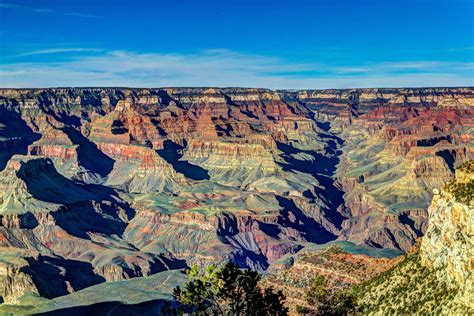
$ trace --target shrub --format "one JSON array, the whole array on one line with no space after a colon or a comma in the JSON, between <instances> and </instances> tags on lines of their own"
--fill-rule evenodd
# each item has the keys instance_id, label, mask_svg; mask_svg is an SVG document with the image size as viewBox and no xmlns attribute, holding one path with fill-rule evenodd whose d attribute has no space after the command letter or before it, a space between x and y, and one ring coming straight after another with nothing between
<instances>
[{"instance_id":1,"label":"shrub","mask_svg":"<svg viewBox=\"0 0 474 316\"><path fill-rule=\"evenodd\" d=\"M192 267L188 272L190 280L185 284L183 290L179 286L174 289L173 295L177 301L182 304L181 311L187 313L198 313L224 315L287 315L288 310L284 305L285 297L280 290L276 292L271 288L261 289L258 284L261 278L257 272L244 269L240 269L234 264L229 262L221 267L213 265L209 266L201 273L197 266Z\"/></svg>"}]
</instances>

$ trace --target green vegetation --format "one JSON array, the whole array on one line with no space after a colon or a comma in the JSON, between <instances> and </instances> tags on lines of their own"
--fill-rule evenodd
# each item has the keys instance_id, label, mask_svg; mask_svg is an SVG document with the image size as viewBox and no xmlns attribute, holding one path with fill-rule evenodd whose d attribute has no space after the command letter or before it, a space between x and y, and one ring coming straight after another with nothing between
<instances>
[{"instance_id":1,"label":"green vegetation","mask_svg":"<svg viewBox=\"0 0 474 316\"><path fill-rule=\"evenodd\" d=\"M228 315L287 315L288 309L283 305L285 298L281 291L274 292L271 287L262 290L258 284L261 278L258 273L250 270L242 270L232 263L228 263L220 267L213 265L209 265L202 273L197 266L192 267L188 272L189 280L182 289L179 286L175 288L173 295L177 301L184 305L174 310L170 309L162 312L167 314L173 313Z\"/></svg>"},{"instance_id":2,"label":"green vegetation","mask_svg":"<svg viewBox=\"0 0 474 316\"><path fill-rule=\"evenodd\" d=\"M457 168L456 169L469 174L474 174L474 160L471 160L464 162L462 165Z\"/></svg>"},{"instance_id":3,"label":"green vegetation","mask_svg":"<svg viewBox=\"0 0 474 316\"><path fill-rule=\"evenodd\" d=\"M344 289L334 290L328 286L328 283L325 277L321 275L317 275L312 282L306 292L306 299L308 306L296 306L297 313L301 314L324 315L342 315L353 314L357 312L358 308L355 293L349 289Z\"/></svg>"},{"instance_id":4,"label":"green vegetation","mask_svg":"<svg viewBox=\"0 0 474 316\"><path fill-rule=\"evenodd\" d=\"M305 306L297 306L296 310L298 314L307 315L339 315L368 314L387 315L398 314L403 315L422 314L449 314L470 315L474 314L474 310L456 298L462 289L451 287L438 279L436 272L424 267L420 261L420 256L417 251L406 255L399 263L390 269L365 282L350 288L343 288L338 290L330 286L330 282L322 275L317 275L306 289Z\"/></svg>"},{"instance_id":5,"label":"green vegetation","mask_svg":"<svg viewBox=\"0 0 474 316\"><path fill-rule=\"evenodd\" d=\"M352 290L363 313L368 314L374 313L386 315L391 314L400 314L404 315L415 314L441 314L449 311L452 313L469 314L473 312L463 305L456 302L455 297L459 289L453 288L449 288L445 283L441 282L437 279L435 271L431 271L421 264L419 252L407 254L402 261L392 268L382 273L370 280L354 287Z\"/></svg>"},{"instance_id":6,"label":"green vegetation","mask_svg":"<svg viewBox=\"0 0 474 316\"><path fill-rule=\"evenodd\" d=\"M445 191L449 192L453 194L457 201L461 202L469 205L474 198L474 181L470 180L466 182L467 181L459 181L458 174L474 174L474 160L471 160L464 163L456 169L456 177L445 185Z\"/></svg>"},{"instance_id":7,"label":"green vegetation","mask_svg":"<svg viewBox=\"0 0 474 316\"><path fill-rule=\"evenodd\" d=\"M445 189L449 192L453 194L457 201L468 204L473 200L474 194L474 182L463 183L459 183L454 180L453 180L447 184Z\"/></svg>"}]
</instances>

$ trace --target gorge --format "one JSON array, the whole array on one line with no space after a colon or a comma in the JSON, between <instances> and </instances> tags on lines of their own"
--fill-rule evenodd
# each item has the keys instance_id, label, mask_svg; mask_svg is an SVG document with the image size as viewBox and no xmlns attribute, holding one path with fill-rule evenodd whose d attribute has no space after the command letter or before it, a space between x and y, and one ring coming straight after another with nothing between
<instances>
[{"instance_id":1,"label":"gorge","mask_svg":"<svg viewBox=\"0 0 474 316\"><path fill-rule=\"evenodd\" d=\"M88 88L0 89L0 303L28 310L34 302L42 302L45 311L68 307L67 296L85 306L87 291L109 291L120 281L123 287L161 285L148 299L165 299L171 288L185 277L178 271L195 263L201 266L231 260L240 266L263 272L273 270L284 260L309 249L335 244L378 256L393 257L409 251L426 232L431 232L428 209L434 197L440 204L439 192L454 177L455 169L474 158L474 88L419 88L323 90L275 90L248 88ZM358 259L378 272L391 266L387 259ZM147 302L146 298L130 299L129 304ZM103 300L91 303L108 302L113 299L101 293ZM442 215L437 212L434 221L443 222Z\"/></svg>"}]
</instances>

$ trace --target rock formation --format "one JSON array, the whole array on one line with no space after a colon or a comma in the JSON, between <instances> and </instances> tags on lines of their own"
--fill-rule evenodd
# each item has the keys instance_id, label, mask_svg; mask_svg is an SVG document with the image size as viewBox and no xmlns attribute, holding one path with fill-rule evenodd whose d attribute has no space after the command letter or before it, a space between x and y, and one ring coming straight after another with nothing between
<instances>
[{"instance_id":1,"label":"rock formation","mask_svg":"<svg viewBox=\"0 0 474 316\"><path fill-rule=\"evenodd\" d=\"M284 256L296 253L308 243L323 244L335 239L346 240L371 247L408 250L426 230L428 214L426 210L435 189L440 189L451 178L454 168L473 157L474 90L469 88L273 91L265 89L221 88L170 88L148 89L108 88L56 88L52 89L0 89L0 246L12 255L0 262L3 301L22 302L22 295L33 293L52 298L96 284L145 276L195 263L203 264L233 260L241 266L264 270ZM37 274L47 275L58 284L59 291L48 293ZM67 271L79 267L88 274L89 283L83 283Z\"/></svg>"},{"instance_id":2,"label":"rock formation","mask_svg":"<svg viewBox=\"0 0 474 316\"><path fill-rule=\"evenodd\" d=\"M426 229L427 217L426 210L431 200L433 189L440 189L452 177L455 166L474 157L473 138L472 132L474 111L472 106L474 101L471 88L440 89L384 89L316 90L292 92L280 91L284 99L291 103L303 104L313 110L315 119L331 121L327 128L337 132L344 141L340 162L336 172L338 182L344 192L344 202L351 215L344 223L340 238L379 247L389 247L397 249L408 250Z\"/></svg>"},{"instance_id":3,"label":"rock formation","mask_svg":"<svg viewBox=\"0 0 474 316\"><path fill-rule=\"evenodd\" d=\"M420 251L421 263L435 272L438 279L452 288L461 289L454 298L455 302L474 308L472 297L474 290L473 285L474 231L474 160L463 164L456 172L455 178L445 189L436 192L428 212L430 217L426 233L422 240Z\"/></svg>"}]
</instances>

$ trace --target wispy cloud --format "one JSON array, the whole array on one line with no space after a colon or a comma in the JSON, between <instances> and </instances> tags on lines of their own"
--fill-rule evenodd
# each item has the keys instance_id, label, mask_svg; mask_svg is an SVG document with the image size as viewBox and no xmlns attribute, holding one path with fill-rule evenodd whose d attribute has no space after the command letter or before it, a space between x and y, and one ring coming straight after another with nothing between
<instances>
[{"instance_id":1,"label":"wispy cloud","mask_svg":"<svg viewBox=\"0 0 474 316\"><path fill-rule=\"evenodd\" d=\"M31 51L11 56L10 57L10 58L17 57L21 57L37 55L58 54L62 53L66 53L89 52L99 52L103 50L92 48L51 48L49 49L44 49Z\"/></svg>"},{"instance_id":2,"label":"wispy cloud","mask_svg":"<svg viewBox=\"0 0 474 316\"><path fill-rule=\"evenodd\" d=\"M474 46L469 46L471 47L464 47L456 48L452 48L448 49L448 51L453 52L471 51L473 51L474 50Z\"/></svg>"},{"instance_id":3,"label":"wispy cloud","mask_svg":"<svg viewBox=\"0 0 474 316\"><path fill-rule=\"evenodd\" d=\"M0 64L0 86L5 87L91 86L120 86L143 87L182 86L230 86L280 88L340 88L363 87L438 86L455 86L474 85L473 63L430 61L411 61L375 63L342 67L312 63L297 63L270 56L246 54L224 49L205 50L191 54L181 54L142 53L127 51L96 51L89 53L79 50L80 54L75 54L71 50L50 49L34 51L28 54L69 53L61 61L9 63Z\"/></svg>"},{"instance_id":4,"label":"wispy cloud","mask_svg":"<svg viewBox=\"0 0 474 316\"><path fill-rule=\"evenodd\" d=\"M7 9L15 9L39 13L55 13L64 15L81 17L88 18L100 18L104 16L87 14L79 12L64 12L51 9L47 8L39 8L26 6L22 6L14 4L6 3L0 3L0 8Z\"/></svg>"}]
</instances>

